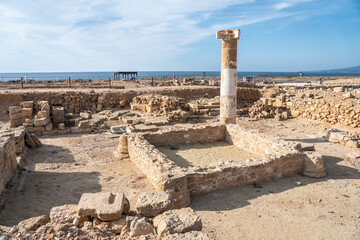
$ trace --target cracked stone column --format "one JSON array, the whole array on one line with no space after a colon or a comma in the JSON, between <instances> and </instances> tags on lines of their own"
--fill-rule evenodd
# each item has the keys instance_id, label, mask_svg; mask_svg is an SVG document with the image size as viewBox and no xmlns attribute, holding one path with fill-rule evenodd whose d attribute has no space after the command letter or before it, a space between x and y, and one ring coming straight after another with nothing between
<instances>
[{"instance_id":1,"label":"cracked stone column","mask_svg":"<svg viewBox=\"0 0 360 240\"><path fill-rule=\"evenodd\" d=\"M220 123L236 123L237 91L237 41L240 36L240 29L235 30L222 30L217 32L216 37L222 40L222 50L221 73L220 100Z\"/></svg>"}]
</instances>

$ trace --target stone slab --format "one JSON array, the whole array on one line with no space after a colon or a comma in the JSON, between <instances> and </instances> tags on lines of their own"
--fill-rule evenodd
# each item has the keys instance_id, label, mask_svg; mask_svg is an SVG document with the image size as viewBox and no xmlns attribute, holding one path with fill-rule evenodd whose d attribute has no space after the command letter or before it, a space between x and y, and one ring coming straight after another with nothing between
<instances>
[{"instance_id":1,"label":"stone slab","mask_svg":"<svg viewBox=\"0 0 360 240\"><path fill-rule=\"evenodd\" d=\"M110 221L117 220L121 218L124 207L125 198L123 193L100 192L98 193L85 193L82 195L78 204L78 212L80 217L85 217L89 216L92 217L96 217L104 221Z\"/></svg>"}]
</instances>

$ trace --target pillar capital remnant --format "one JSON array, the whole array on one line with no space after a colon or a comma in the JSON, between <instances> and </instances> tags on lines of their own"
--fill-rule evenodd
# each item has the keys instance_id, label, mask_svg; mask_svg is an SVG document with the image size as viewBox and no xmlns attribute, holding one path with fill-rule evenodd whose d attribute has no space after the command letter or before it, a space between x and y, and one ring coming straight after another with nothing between
<instances>
[{"instance_id":1,"label":"pillar capital remnant","mask_svg":"<svg viewBox=\"0 0 360 240\"><path fill-rule=\"evenodd\" d=\"M221 73L220 100L220 121L223 123L236 123L237 91L237 41L240 37L240 29L234 30L222 30L217 32L216 35L217 38L222 40L222 50Z\"/></svg>"},{"instance_id":2,"label":"pillar capital remnant","mask_svg":"<svg viewBox=\"0 0 360 240\"><path fill-rule=\"evenodd\" d=\"M216 38L219 39L226 41L235 40L239 40L240 36L240 30L238 29L234 30L225 30L217 31L216 34Z\"/></svg>"}]
</instances>

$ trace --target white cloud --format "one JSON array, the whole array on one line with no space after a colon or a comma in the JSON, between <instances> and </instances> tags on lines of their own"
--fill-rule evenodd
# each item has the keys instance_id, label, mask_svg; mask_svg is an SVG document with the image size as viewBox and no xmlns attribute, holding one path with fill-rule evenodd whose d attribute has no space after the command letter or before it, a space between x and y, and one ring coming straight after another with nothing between
<instances>
[{"instance_id":1,"label":"white cloud","mask_svg":"<svg viewBox=\"0 0 360 240\"><path fill-rule=\"evenodd\" d=\"M46 0L20 1L3 0L0 6L0 72L19 71L65 71L133 69L135 70L147 68L159 59L164 60L172 58L183 52L185 47L210 35L214 35L216 30L224 28L233 28L294 14L279 11L306 0L280 1L274 7L260 6L253 0L155 0L151 1L145 0L70 0L54 1ZM232 16L221 15L222 11L240 5L244 6L244 12L234 12ZM258 9L261 13L247 16L247 8L250 4L252 9Z\"/></svg>"}]
</instances>

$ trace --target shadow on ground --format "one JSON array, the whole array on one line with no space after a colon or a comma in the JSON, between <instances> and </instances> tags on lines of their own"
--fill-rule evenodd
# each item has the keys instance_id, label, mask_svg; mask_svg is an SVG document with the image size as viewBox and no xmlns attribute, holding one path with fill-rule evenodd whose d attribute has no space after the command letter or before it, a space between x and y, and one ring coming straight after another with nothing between
<instances>
[{"instance_id":1,"label":"shadow on ground","mask_svg":"<svg viewBox=\"0 0 360 240\"><path fill-rule=\"evenodd\" d=\"M58 146L48 145L44 145L36 149L30 149L27 160L29 164L28 171L23 171L20 177L20 183L8 190L8 201L4 208L0 213L0 225L12 226L25 219L49 213L52 207L67 204L77 204L82 194L88 192L100 192L101 188L99 181L100 172L59 172L59 164L66 163L71 163L75 162L73 156L69 150ZM35 170L35 163L41 167Z\"/></svg>"}]
</instances>

